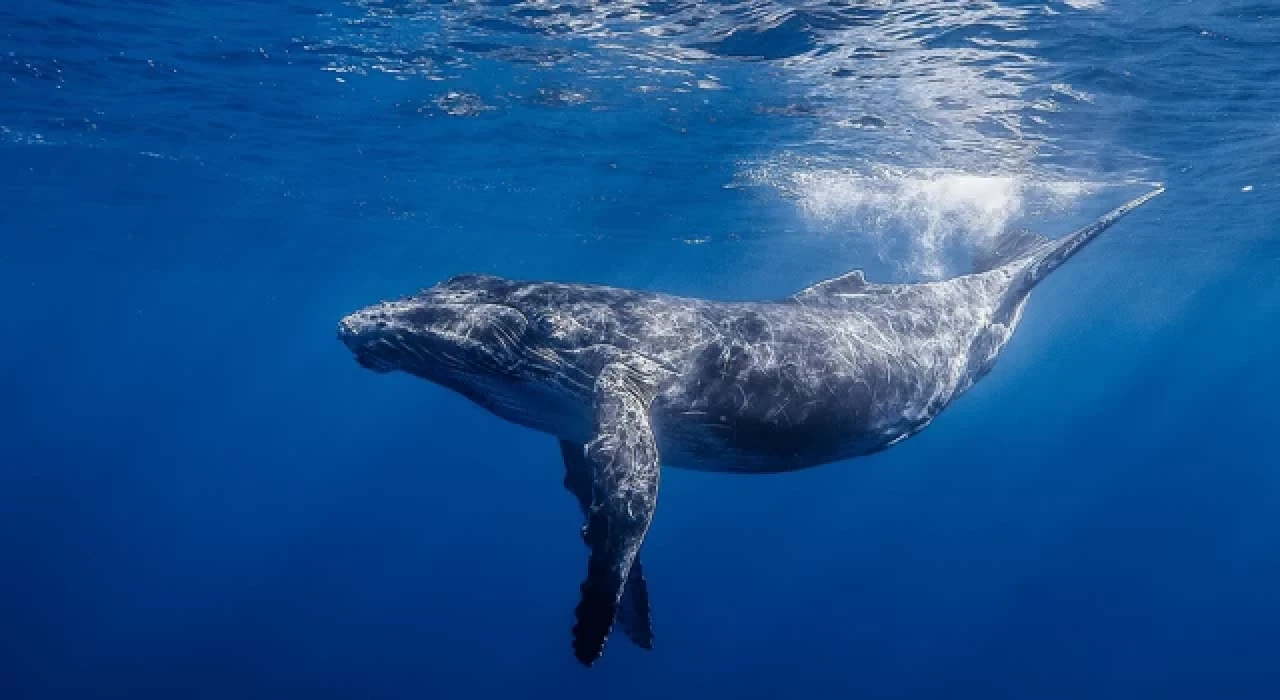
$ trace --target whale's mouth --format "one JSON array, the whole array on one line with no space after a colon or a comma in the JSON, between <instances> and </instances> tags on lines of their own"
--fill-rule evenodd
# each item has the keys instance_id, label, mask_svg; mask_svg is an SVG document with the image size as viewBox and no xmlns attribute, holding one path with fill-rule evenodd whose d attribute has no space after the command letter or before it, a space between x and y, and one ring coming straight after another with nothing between
<instances>
[{"instance_id":1,"label":"whale's mouth","mask_svg":"<svg viewBox=\"0 0 1280 700\"><path fill-rule=\"evenodd\" d=\"M338 324L337 337L353 355L358 365L368 370L378 373L389 373L396 368L386 355L390 349L385 332L388 324L385 316L371 314L366 311L361 311L344 318Z\"/></svg>"},{"instance_id":2,"label":"whale's mouth","mask_svg":"<svg viewBox=\"0 0 1280 700\"><path fill-rule=\"evenodd\" d=\"M377 373L384 374L392 371L392 367L384 360L378 357L376 353L369 349L365 348L361 348L354 351L355 361L363 368Z\"/></svg>"}]
</instances>

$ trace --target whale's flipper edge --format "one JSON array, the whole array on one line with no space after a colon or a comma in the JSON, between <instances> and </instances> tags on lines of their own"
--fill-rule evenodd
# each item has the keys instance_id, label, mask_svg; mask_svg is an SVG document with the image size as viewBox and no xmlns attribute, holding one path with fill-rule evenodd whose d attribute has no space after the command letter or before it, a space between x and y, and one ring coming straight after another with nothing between
<instances>
[{"instance_id":1,"label":"whale's flipper edge","mask_svg":"<svg viewBox=\"0 0 1280 700\"><path fill-rule=\"evenodd\" d=\"M650 611L649 594L640 559L637 557L630 572L620 604L619 613L619 621L623 628L625 635L638 647L648 650L653 650L653 632Z\"/></svg>"},{"instance_id":2,"label":"whale's flipper edge","mask_svg":"<svg viewBox=\"0 0 1280 700\"><path fill-rule=\"evenodd\" d=\"M603 368L595 384L593 412L595 436L587 443L584 454L591 469L591 506L583 536L590 550L587 578L581 586L581 598L575 612L573 645L576 659L590 667L600 656L616 619L625 589L655 510L659 478L659 457L655 437L650 423L649 408L657 388L647 380L645 370L616 361Z\"/></svg>"},{"instance_id":3,"label":"whale's flipper edge","mask_svg":"<svg viewBox=\"0 0 1280 700\"><path fill-rule=\"evenodd\" d=\"M653 633L650 611L649 597L640 559L637 555L627 580L618 611L618 621L622 626L625 634L636 645L645 649L653 649ZM576 498L584 518L588 517L591 511L592 485L592 468L585 455L586 446L579 443L559 440L560 447L565 467L564 487Z\"/></svg>"}]
</instances>

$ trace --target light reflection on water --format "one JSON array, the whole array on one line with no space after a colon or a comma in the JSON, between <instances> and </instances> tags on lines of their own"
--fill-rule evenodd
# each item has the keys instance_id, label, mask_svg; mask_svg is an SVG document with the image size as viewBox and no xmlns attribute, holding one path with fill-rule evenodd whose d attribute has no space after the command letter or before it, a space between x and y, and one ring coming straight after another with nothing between
<instances>
[{"instance_id":1,"label":"light reflection on water","mask_svg":"<svg viewBox=\"0 0 1280 700\"><path fill-rule=\"evenodd\" d=\"M438 95L415 109L441 117L474 117L535 107L601 110L664 109L674 114L719 113L732 137L733 121L722 117L746 112L778 123L766 138L745 129L732 186L758 186L764 196L790 202L798 223L812 231L866 236L881 257L911 276L938 277L958 271L968 256L953 253L1027 218L1062 211L1087 193L1159 179L1139 155L1109 141L1105 108L1087 88L1074 86L1053 59L1056 28L1067 21L1084 21L1099 3L1012 5L990 2L864 2L851 4L752 2L482 2L442 4L365 0L351 4L351 16L331 17L333 33L305 47L328 60L326 69L340 74L386 73L400 79L439 82ZM1106 171L1093 165L1106 153Z\"/></svg>"}]
</instances>

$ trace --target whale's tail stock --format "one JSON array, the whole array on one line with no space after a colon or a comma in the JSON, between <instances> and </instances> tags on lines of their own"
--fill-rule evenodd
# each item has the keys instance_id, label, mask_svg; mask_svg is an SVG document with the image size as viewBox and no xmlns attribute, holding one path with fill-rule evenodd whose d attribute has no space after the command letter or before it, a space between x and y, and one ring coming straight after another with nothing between
<instances>
[{"instance_id":1,"label":"whale's tail stock","mask_svg":"<svg viewBox=\"0 0 1280 700\"><path fill-rule=\"evenodd\" d=\"M1022 272L1022 278L1010 291L1013 298L1020 299L1030 292L1032 288L1084 247L1126 215L1164 192L1164 186L1158 186L1153 190L1122 205L1089 224L1061 238L1052 239L1022 230L1012 231L997 238L989 248L978 252L974 260L974 272L983 272L1014 263L1030 261Z\"/></svg>"}]
</instances>

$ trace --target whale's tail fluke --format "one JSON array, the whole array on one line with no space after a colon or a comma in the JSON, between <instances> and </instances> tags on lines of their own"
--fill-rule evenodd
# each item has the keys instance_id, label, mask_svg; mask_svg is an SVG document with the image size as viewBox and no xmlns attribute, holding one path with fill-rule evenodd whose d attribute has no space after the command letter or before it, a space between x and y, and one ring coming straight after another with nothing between
<instances>
[{"instance_id":1,"label":"whale's tail fluke","mask_svg":"<svg viewBox=\"0 0 1280 700\"><path fill-rule=\"evenodd\" d=\"M1086 245L1126 215L1164 192L1164 186L1159 187L1117 208L1090 224L1062 238L1051 241L1032 250L1029 254L1033 261L1025 271L1021 286L1024 294L1029 292L1036 285Z\"/></svg>"},{"instance_id":2,"label":"whale's tail fluke","mask_svg":"<svg viewBox=\"0 0 1280 700\"><path fill-rule=\"evenodd\" d=\"M1015 277L1005 293L1003 302L996 314L997 318L1006 318L1017 310L1035 286L1072 256L1127 214L1164 192L1164 186L1159 187L1113 210L1092 223L1058 239L1049 239L1040 235L1022 230L1010 231L995 239L989 247L978 251L974 258L973 273L978 274L1010 266L1017 266Z\"/></svg>"},{"instance_id":3,"label":"whale's tail fluke","mask_svg":"<svg viewBox=\"0 0 1280 700\"><path fill-rule=\"evenodd\" d=\"M973 259L971 273L975 274L987 272L1027 258L1036 252L1052 245L1053 241L1042 235L1023 229L1015 229L1004 232L976 251Z\"/></svg>"},{"instance_id":4,"label":"whale's tail fluke","mask_svg":"<svg viewBox=\"0 0 1280 700\"><path fill-rule=\"evenodd\" d=\"M994 239L990 245L978 251L974 256L972 273L981 273L1019 262L1031 261L1019 290L1023 295L1087 244L1127 214L1164 192L1164 186L1159 187L1119 207L1092 223L1062 238L1052 239L1024 230L1009 231Z\"/></svg>"}]
</instances>

